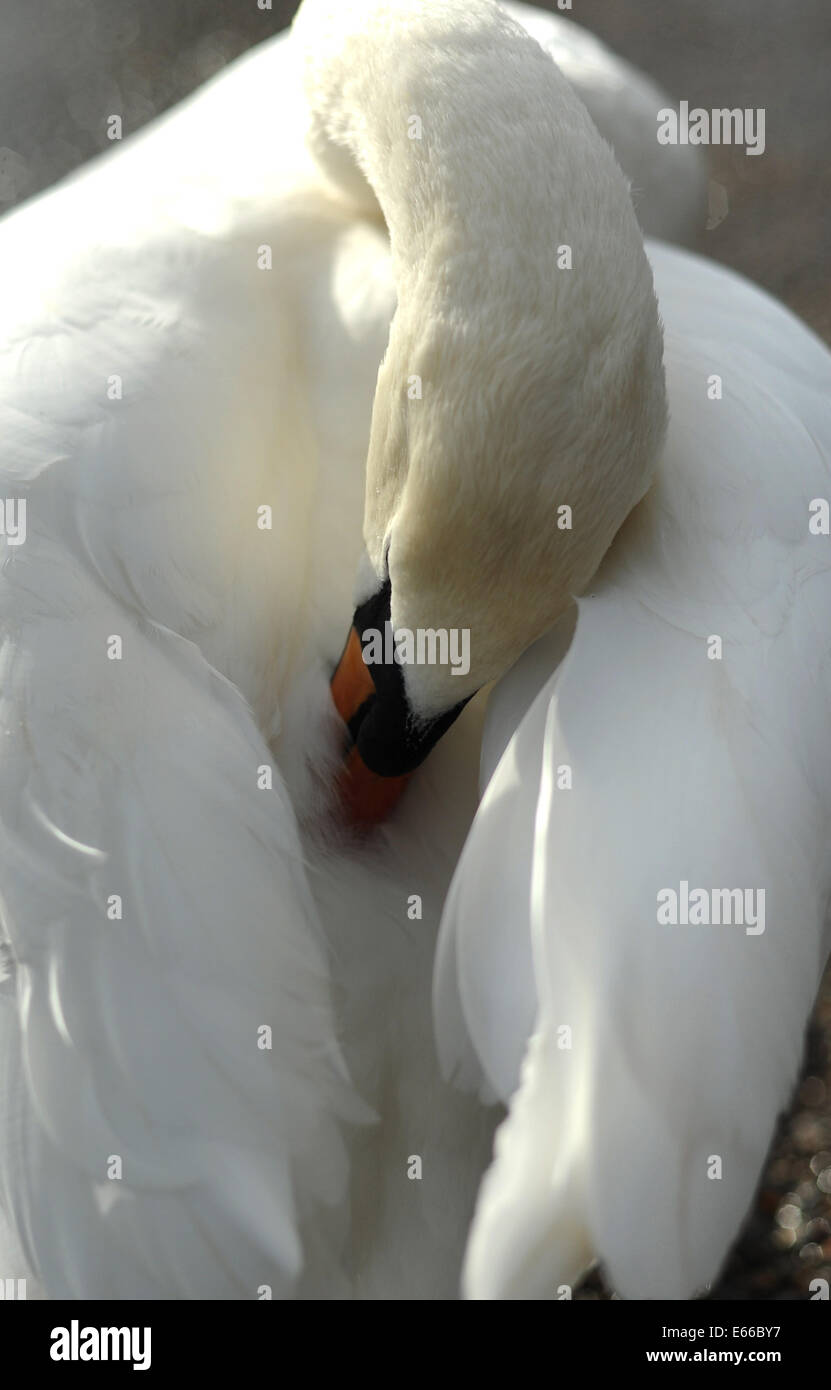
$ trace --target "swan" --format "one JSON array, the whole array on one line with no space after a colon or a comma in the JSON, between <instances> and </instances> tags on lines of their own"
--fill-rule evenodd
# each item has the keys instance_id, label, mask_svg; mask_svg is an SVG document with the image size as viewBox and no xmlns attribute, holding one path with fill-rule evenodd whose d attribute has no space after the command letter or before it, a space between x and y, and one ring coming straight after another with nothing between
<instances>
[{"instance_id":1,"label":"swan","mask_svg":"<svg viewBox=\"0 0 831 1390\"><path fill-rule=\"evenodd\" d=\"M406 1290L410 1278L439 1290L443 1261L411 1238L414 1223L429 1233L416 1196L404 1232L386 1231L371 1182L370 1107L391 1110L384 1054L348 1018L370 987L376 1010L392 968L382 949L347 950L352 922L395 920L401 992L402 874L422 901L440 896L451 830L435 845L441 815L411 839L386 917L377 904L379 875L315 855L298 832L319 794L327 727L338 735L326 684L348 626L349 590L366 542L363 571L398 625L470 627L475 658L461 682L443 668L408 667L406 700L379 701L361 728L361 757L422 758L442 721L543 632L593 570L623 518L648 487L665 423L660 333L651 277L623 175L557 68L522 28L491 3L325 5L311 0L272 63L256 56L118 153L13 216L3 227L5 496L26 518L25 544L8 544L3 587L3 925L12 969L3 1013L2 1201L28 1267L53 1296L250 1297ZM458 1103L431 1159L430 1109L441 1084L429 1067L417 1101L427 1112L405 1147L428 1165L422 1188L459 1212L430 1218L457 1276L473 1131L492 1125ZM583 274L561 271L549 254L552 223L582 261ZM583 526L553 536L542 509L568 500ZM409 374L424 379L427 409L404 415ZM422 143L408 139L413 107L425 123Z\"/></svg>"},{"instance_id":2,"label":"swan","mask_svg":"<svg viewBox=\"0 0 831 1390\"><path fill-rule=\"evenodd\" d=\"M587 586L626 516L635 561L654 542L650 491L665 429L661 338L649 270L623 177L548 56L492 3L304 3L291 36L254 53L117 153L14 214L0 228L4 313L0 399L7 545L2 592L2 919L7 975L1 994L0 1199L8 1225L5 1264L58 1297L452 1297L497 1114L480 1101L517 1096L473 1223L464 1279L471 1296L512 1296L529 1276L530 1254L494 1223L528 1156L504 1163L505 1138L526 1102L519 1069L525 1047L546 1049L549 973L533 967L525 892L560 865L544 834L520 844L529 878L487 828L498 785L521 737L533 773L515 827L535 808L547 751L528 734L529 668L547 681L574 620L573 594ZM373 603L398 626L462 626L472 630L470 678L415 666L361 726L359 795L375 794L383 773L419 765L398 808L368 843L338 836L329 821L344 735L328 692L352 613ZM567 1138L577 1167L543 1205L546 1267L564 1281L599 1256L639 1294L654 1275L647 1252L635 1249L625 1272L609 1218L588 1223L580 1203L588 1165L579 1117ZM462 902L488 850L518 932L507 944L491 907L480 926ZM485 685L520 658L489 701L484 765L508 744L472 829ZM436 1031L446 1072L474 1092L456 1091L437 1074L428 1005L436 924L455 868L436 973ZM555 550L537 496L592 518ZM584 276L551 265L546 214L583 255ZM701 266L684 260L690 283L671 306L682 345ZM611 986L598 988L597 1037L617 1019ZM485 1011L500 989L498 948L514 949L496 1019ZM489 1241L500 1255L493 1289L475 1272ZM532 1173L516 1211L521 1228L540 1191ZM743 423L741 399L724 426L727 454ZM805 1021L805 988L788 1011L792 1036ZM583 647L585 598L563 678ZM499 103L534 139L517 147ZM415 410L404 393L413 374L428 386ZM537 1105L543 1161L554 1139ZM467 992L477 955L485 1000ZM563 312L549 321L539 306L553 295ZM423 120L422 141L409 139L411 115ZM663 252L650 249L660 295Z\"/></svg>"}]
</instances>

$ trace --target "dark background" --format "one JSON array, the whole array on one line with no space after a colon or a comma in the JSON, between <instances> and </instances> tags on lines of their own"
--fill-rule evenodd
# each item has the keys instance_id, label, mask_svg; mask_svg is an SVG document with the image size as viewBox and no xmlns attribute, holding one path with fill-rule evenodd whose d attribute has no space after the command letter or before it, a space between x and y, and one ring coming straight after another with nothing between
<instances>
[{"instance_id":1,"label":"dark background","mask_svg":"<svg viewBox=\"0 0 831 1390\"><path fill-rule=\"evenodd\" d=\"M728 192L729 214L714 231L701 231L698 248L769 288L831 342L831 167L827 148L831 127L831 0L573 0L572 16L661 83L673 99L704 107L765 107L766 153L749 159L741 149L711 149L711 176ZM274 0L271 12L259 10L255 0L0 0L0 213L107 147L105 115L122 114L125 135L168 107L249 47L284 27L297 7L293 0ZM804 1298L809 1280L819 1275L831 1280L831 988L826 987L811 1031L806 1074L772 1152L755 1211L714 1295L721 1298ZM606 1297L597 1277L584 1286L582 1297Z\"/></svg>"}]
</instances>

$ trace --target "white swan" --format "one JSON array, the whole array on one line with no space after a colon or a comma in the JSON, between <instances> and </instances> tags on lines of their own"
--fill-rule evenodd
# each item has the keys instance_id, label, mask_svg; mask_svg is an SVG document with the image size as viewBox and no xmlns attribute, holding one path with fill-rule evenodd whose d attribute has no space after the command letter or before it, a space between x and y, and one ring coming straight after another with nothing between
<instances>
[{"instance_id":1,"label":"white swan","mask_svg":"<svg viewBox=\"0 0 831 1390\"><path fill-rule=\"evenodd\" d=\"M294 810L313 822L325 759L338 749L326 680L342 640L360 545L363 481L374 378L398 295L398 311L375 405L370 461L383 491L379 518L370 488L368 546L378 567L392 516L393 615L413 626L461 617L475 632L470 686L415 670L410 702L430 717L503 667L563 606L645 486L661 414L651 290L620 178L555 70L488 4L383 5L329 7L307 1L303 14L319 158L364 201L365 218L323 182L304 145L305 111L296 37L255 53L117 155L7 219L0 236L5 324L0 412L8 499L27 498L27 541L9 547L3 582L2 904L12 970L3 1002L2 1197L26 1264L52 1295L258 1297L257 1293L450 1297L493 1118L436 1077L427 1005L434 921L472 814L478 711L472 704L416 776L393 824L364 852L299 837ZM580 483L599 525L546 584L530 558L548 544L542 517L529 514L527 489L553 432L577 449L591 431L609 458L622 437L618 495L604 487L599 453ZM554 214L556 187L570 189L565 219L592 275L555 279L533 209ZM560 1203L561 1228L581 1231L567 1259L554 1238L545 1256L559 1279L595 1252L623 1268L602 1222L589 1232L578 1201ZM614 428L596 380L573 381L602 337L601 363L629 372L636 324L648 346ZM509 1007L494 1049L503 1079L522 1052L539 988L533 979ZM429 383L436 351L443 415L411 412L388 384L409 366ZM442 971L440 1035L482 1042L483 1001L453 1015L453 970ZM539 123L533 169L511 145L484 86ZM419 217L439 213L436 232L451 238L467 210L459 279L448 278ZM502 536L496 453L514 458L517 538ZM365 185L333 151L331 137L351 141L390 221L394 259ZM520 672L494 701L491 746L502 708L512 734L527 699ZM458 331L481 364L477 375L430 338L434 322ZM515 383L500 417L488 411L513 330ZM442 112L442 158L413 179L413 159L430 150L429 113ZM562 295L560 320L546 323L520 270L539 278L541 297ZM507 1249L494 1291L512 1293L528 1262ZM602 205L619 235L609 262L588 210ZM496 1170L474 1228L469 1291L489 1293L474 1271ZM649 1259L633 1248L634 1291L650 1286ZM415 464L445 458L458 492ZM437 542L454 597L449 607L430 552ZM438 498L453 504L458 525L442 539ZM558 363L561 395L542 389L544 363ZM497 255L528 224L516 266ZM488 275L468 255L492 234ZM568 491L566 447L548 476ZM461 874L482 846L487 800ZM570 137L544 155L549 121ZM407 140L421 99L424 145ZM407 408L407 468L395 446ZM436 525L420 534L419 490ZM486 155L498 181L475 186ZM789 1015L796 1035L807 1006L800 997ZM442 957L469 967L462 941ZM475 577L476 543L493 538ZM513 976L529 953L518 933ZM266 782L272 742L280 769ZM450 55L469 64L459 84ZM424 920L406 915L417 894Z\"/></svg>"}]
</instances>

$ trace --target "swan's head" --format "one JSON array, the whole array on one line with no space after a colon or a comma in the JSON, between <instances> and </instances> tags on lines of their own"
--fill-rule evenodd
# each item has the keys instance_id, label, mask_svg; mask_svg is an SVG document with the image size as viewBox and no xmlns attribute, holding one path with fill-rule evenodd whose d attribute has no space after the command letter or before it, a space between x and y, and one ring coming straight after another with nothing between
<instances>
[{"instance_id":1,"label":"swan's head","mask_svg":"<svg viewBox=\"0 0 831 1390\"><path fill-rule=\"evenodd\" d=\"M353 765L384 777L401 778L419 763L473 692L501 675L590 582L619 527L650 485L666 426L661 331L651 275L625 178L586 113L546 54L492 7L480 4L460 38L430 49L377 71L374 83L389 82L393 95L371 123L329 137L351 142L388 222L399 302L377 382L368 453L364 531L370 574L355 615L355 632L333 686L337 705L351 724ZM424 112L424 141L408 142L400 111ZM374 638L387 621L400 639L400 664ZM435 4L436 23L454 7ZM373 644L368 665L354 659Z\"/></svg>"},{"instance_id":2,"label":"swan's head","mask_svg":"<svg viewBox=\"0 0 831 1390\"><path fill-rule=\"evenodd\" d=\"M489 263L442 265L441 290L429 292L429 272L424 270L423 291L399 307L378 378L368 459L364 533L371 569L353 624L371 664L363 671L363 730L356 729L359 752L372 772L399 777L419 763L473 692L503 674L533 640L549 629L592 578L620 525L650 485L665 429L666 413L660 328L649 268L635 227L627 240L610 234L606 271L558 270L555 245L544 262L514 249L494 249ZM404 660L390 664L390 643L374 639L387 622L401 639L392 650Z\"/></svg>"}]
</instances>

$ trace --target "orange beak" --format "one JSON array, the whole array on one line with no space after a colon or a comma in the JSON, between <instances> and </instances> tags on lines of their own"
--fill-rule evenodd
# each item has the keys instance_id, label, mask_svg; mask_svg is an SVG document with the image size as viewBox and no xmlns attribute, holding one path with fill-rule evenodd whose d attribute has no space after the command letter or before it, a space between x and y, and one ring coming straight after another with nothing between
<instances>
[{"instance_id":1,"label":"orange beak","mask_svg":"<svg viewBox=\"0 0 831 1390\"><path fill-rule=\"evenodd\" d=\"M350 821L354 824L367 827L378 824L387 817L399 800L409 780L410 773L398 776L382 776L371 771L365 764L354 742L348 749L338 780L338 790L341 802ZM347 725L352 721L369 698L375 695L375 687L363 656L357 629L352 626L342 655L331 681L331 691L336 710Z\"/></svg>"},{"instance_id":2,"label":"orange beak","mask_svg":"<svg viewBox=\"0 0 831 1390\"><path fill-rule=\"evenodd\" d=\"M358 634L353 624L350 629L349 635L338 665L331 680L331 692L336 709L345 723L349 723L366 700L374 694L375 689L367 666L364 661Z\"/></svg>"}]
</instances>

